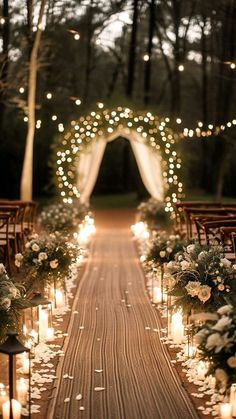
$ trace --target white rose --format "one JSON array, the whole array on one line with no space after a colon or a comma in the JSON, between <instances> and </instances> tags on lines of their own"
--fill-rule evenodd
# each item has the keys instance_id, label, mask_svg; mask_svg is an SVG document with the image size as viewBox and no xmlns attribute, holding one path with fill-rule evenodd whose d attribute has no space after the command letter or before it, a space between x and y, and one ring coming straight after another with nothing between
<instances>
[{"instance_id":1,"label":"white rose","mask_svg":"<svg viewBox=\"0 0 236 419\"><path fill-rule=\"evenodd\" d=\"M223 259L220 259L220 263L221 263L223 267L228 268L232 267L231 266L231 262L227 259L225 258L221 258Z\"/></svg>"},{"instance_id":2,"label":"white rose","mask_svg":"<svg viewBox=\"0 0 236 419\"><path fill-rule=\"evenodd\" d=\"M236 368L236 357L234 356L232 356L228 358L227 363L228 364L230 368Z\"/></svg>"},{"instance_id":3,"label":"white rose","mask_svg":"<svg viewBox=\"0 0 236 419\"><path fill-rule=\"evenodd\" d=\"M189 244L191 245L188 245L186 249L187 250L187 254L188 252L189 254L193 252L195 249L195 245L193 244Z\"/></svg>"},{"instance_id":4,"label":"white rose","mask_svg":"<svg viewBox=\"0 0 236 419\"><path fill-rule=\"evenodd\" d=\"M202 285L200 288L198 295L199 300L203 302L204 303L208 300L210 299L211 295L211 287L210 287L206 285Z\"/></svg>"},{"instance_id":5,"label":"white rose","mask_svg":"<svg viewBox=\"0 0 236 419\"><path fill-rule=\"evenodd\" d=\"M169 247L168 246L166 250L168 254L169 253L170 254L173 250L173 249Z\"/></svg>"},{"instance_id":6,"label":"white rose","mask_svg":"<svg viewBox=\"0 0 236 419\"><path fill-rule=\"evenodd\" d=\"M35 242L32 246L32 250L36 252L37 252L41 249L39 247Z\"/></svg>"},{"instance_id":7,"label":"white rose","mask_svg":"<svg viewBox=\"0 0 236 419\"><path fill-rule=\"evenodd\" d=\"M199 253L198 258L200 260L204 258L207 254L207 251L203 251Z\"/></svg>"},{"instance_id":8,"label":"white rose","mask_svg":"<svg viewBox=\"0 0 236 419\"><path fill-rule=\"evenodd\" d=\"M27 249L30 248L31 244L32 243L28 242L25 244L25 248Z\"/></svg>"},{"instance_id":9,"label":"white rose","mask_svg":"<svg viewBox=\"0 0 236 419\"><path fill-rule=\"evenodd\" d=\"M218 333L214 333L210 335L209 335L206 342L206 348L210 350L215 349L213 348L217 347L215 348L223 346L222 345L222 338L220 334Z\"/></svg>"},{"instance_id":10,"label":"white rose","mask_svg":"<svg viewBox=\"0 0 236 419\"><path fill-rule=\"evenodd\" d=\"M170 235L169 238L171 241L175 241L175 240L177 236L173 235Z\"/></svg>"},{"instance_id":11,"label":"white rose","mask_svg":"<svg viewBox=\"0 0 236 419\"><path fill-rule=\"evenodd\" d=\"M23 256L21 253L17 253L15 256L15 259L19 261L22 261L24 257Z\"/></svg>"},{"instance_id":12,"label":"white rose","mask_svg":"<svg viewBox=\"0 0 236 419\"><path fill-rule=\"evenodd\" d=\"M50 266L52 269L56 269L58 267L58 263L59 264L57 259L50 261Z\"/></svg>"},{"instance_id":13,"label":"white rose","mask_svg":"<svg viewBox=\"0 0 236 419\"><path fill-rule=\"evenodd\" d=\"M38 254L38 258L40 261L45 260L48 258L47 254L45 252L41 252Z\"/></svg>"},{"instance_id":14,"label":"white rose","mask_svg":"<svg viewBox=\"0 0 236 419\"><path fill-rule=\"evenodd\" d=\"M13 286L9 288L9 292L13 298L16 298L19 294L19 293L18 289L14 286Z\"/></svg>"},{"instance_id":15,"label":"white rose","mask_svg":"<svg viewBox=\"0 0 236 419\"><path fill-rule=\"evenodd\" d=\"M184 260L180 262L181 268L182 270L186 270L190 268L191 266L192 265L188 262Z\"/></svg>"},{"instance_id":16,"label":"white rose","mask_svg":"<svg viewBox=\"0 0 236 419\"><path fill-rule=\"evenodd\" d=\"M161 258L164 258L166 256L166 252L164 251L160 251L159 254Z\"/></svg>"},{"instance_id":17,"label":"white rose","mask_svg":"<svg viewBox=\"0 0 236 419\"><path fill-rule=\"evenodd\" d=\"M19 268L21 267L21 262L19 260L15 260L15 262L14 262L16 267Z\"/></svg>"},{"instance_id":18,"label":"white rose","mask_svg":"<svg viewBox=\"0 0 236 419\"><path fill-rule=\"evenodd\" d=\"M202 342L206 337L209 332L207 331L209 330L203 329L199 331L194 337L194 341L195 341L197 345L200 345Z\"/></svg>"},{"instance_id":19,"label":"white rose","mask_svg":"<svg viewBox=\"0 0 236 419\"><path fill-rule=\"evenodd\" d=\"M230 305L225 305L221 307L217 310L217 314L218 313L221 315L227 315L232 312L233 307Z\"/></svg>"},{"instance_id":20,"label":"white rose","mask_svg":"<svg viewBox=\"0 0 236 419\"><path fill-rule=\"evenodd\" d=\"M224 330L224 328L228 326L232 323L232 319L231 319L227 317L222 317L222 318L218 320L216 324L212 327L215 330L220 331L220 332Z\"/></svg>"},{"instance_id":21,"label":"white rose","mask_svg":"<svg viewBox=\"0 0 236 419\"><path fill-rule=\"evenodd\" d=\"M0 264L0 275L7 273L6 272L5 266L1 263Z\"/></svg>"},{"instance_id":22,"label":"white rose","mask_svg":"<svg viewBox=\"0 0 236 419\"><path fill-rule=\"evenodd\" d=\"M7 298L2 298L0 302L0 306L4 309L7 310L9 309L11 305L11 301L10 299L6 297Z\"/></svg>"},{"instance_id":23,"label":"white rose","mask_svg":"<svg viewBox=\"0 0 236 419\"><path fill-rule=\"evenodd\" d=\"M199 281L189 281L185 287L187 291L188 294L192 296L190 297L198 296L200 290L201 284Z\"/></svg>"}]
</instances>

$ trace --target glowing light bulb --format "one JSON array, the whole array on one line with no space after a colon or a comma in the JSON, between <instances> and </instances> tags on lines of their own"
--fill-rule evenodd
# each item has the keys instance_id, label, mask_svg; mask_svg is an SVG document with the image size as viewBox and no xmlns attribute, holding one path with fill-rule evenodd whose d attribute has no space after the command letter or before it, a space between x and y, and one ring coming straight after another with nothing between
<instances>
[{"instance_id":1,"label":"glowing light bulb","mask_svg":"<svg viewBox=\"0 0 236 419\"><path fill-rule=\"evenodd\" d=\"M230 65L231 70L232 69L235 69L236 68L236 64L232 62Z\"/></svg>"},{"instance_id":2,"label":"glowing light bulb","mask_svg":"<svg viewBox=\"0 0 236 419\"><path fill-rule=\"evenodd\" d=\"M75 103L78 107L81 103L81 100L80 99L76 99L75 102Z\"/></svg>"},{"instance_id":3,"label":"glowing light bulb","mask_svg":"<svg viewBox=\"0 0 236 419\"><path fill-rule=\"evenodd\" d=\"M183 72L184 70L184 65L182 64L181 63L178 67L178 71Z\"/></svg>"},{"instance_id":4,"label":"glowing light bulb","mask_svg":"<svg viewBox=\"0 0 236 419\"><path fill-rule=\"evenodd\" d=\"M148 62L150 58L148 54L146 54L143 56L143 60L146 62Z\"/></svg>"},{"instance_id":5,"label":"glowing light bulb","mask_svg":"<svg viewBox=\"0 0 236 419\"><path fill-rule=\"evenodd\" d=\"M0 20L1 25L4 25L5 23L6 22L4 17L1 17Z\"/></svg>"},{"instance_id":6,"label":"glowing light bulb","mask_svg":"<svg viewBox=\"0 0 236 419\"><path fill-rule=\"evenodd\" d=\"M19 90L19 91L22 95L25 91L24 87L20 87Z\"/></svg>"},{"instance_id":7,"label":"glowing light bulb","mask_svg":"<svg viewBox=\"0 0 236 419\"><path fill-rule=\"evenodd\" d=\"M48 100L52 99L52 93L50 92L49 91L46 95L46 97Z\"/></svg>"},{"instance_id":8,"label":"glowing light bulb","mask_svg":"<svg viewBox=\"0 0 236 419\"><path fill-rule=\"evenodd\" d=\"M181 118L177 118L176 121L177 124L181 124L182 122Z\"/></svg>"},{"instance_id":9,"label":"glowing light bulb","mask_svg":"<svg viewBox=\"0 0 236 419\"><path fill-rule=\"evenodd\" d=\"M78 34L77 32L74 36L75 41L76 40L79 40L80 38L79 32Z\"/></svg>"}]
</instances>

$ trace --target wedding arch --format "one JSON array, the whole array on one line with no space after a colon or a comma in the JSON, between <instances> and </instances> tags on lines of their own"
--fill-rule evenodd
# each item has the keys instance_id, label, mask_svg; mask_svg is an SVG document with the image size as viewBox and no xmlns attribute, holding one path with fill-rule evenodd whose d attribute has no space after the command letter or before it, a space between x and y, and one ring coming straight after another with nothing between
<instances>
[{"instance_id":1,"label":"wedding arch","mask_svg":"<svg viewBox=\"0 0 236 419\"><path fill-rule=\"evenodd\" d=\"M178 137L168 125L170 120L166 118L160 119L151 113L136 112L128 108L119 107L115 109L100 109L78 119L71 121L69 130L60 137L56 145L57 181L61 197L65 203L72 203L76 198L84 203L88 202L96 182L103 156L107 143L119 137L123 137L129 140L144 184L150 195L160 201L166 202L166 211L172 211L172 203L182 198L183 186L179 179L178 172L181 166L181 160L176 151L176 141Z\"/></svg>"}]
</instances>

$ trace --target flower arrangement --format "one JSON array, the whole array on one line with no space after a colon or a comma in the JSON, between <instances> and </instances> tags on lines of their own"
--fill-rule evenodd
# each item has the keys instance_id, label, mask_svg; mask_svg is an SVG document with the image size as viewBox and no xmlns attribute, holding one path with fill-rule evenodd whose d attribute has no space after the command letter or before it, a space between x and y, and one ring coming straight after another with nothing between
<instances>
[{"instance_id":1,"label":"flower arrangement","mask_svg":"<svg viewBox=\"0 0 236 419\"><path fill-rule=\"evenodd\" d=\"M55 280L59 281L63 284L66 278L70 273L70 267L73 262L75 262L80 250L77 245L68 242L62 238L60 234L56 232L55 234L51 234L48 236L40 236L36 234L25 244L25 252L16 254L15 259L15 264L18 268L25 267L28 280L26 286L28 290L34 283L38 284L42 282L43 286L47 283Z\"/></svg>"},{"instance_id":2,"label":"flower arrangement","mask_svg":"<svg viewBox=\"0 0 236 419\"><path fill-rule=\"evenodd\" d=\"M151 262L155 267L160 266L170 261L174 260L175 255L183 249L184 244L182 240L179 235L169 235L164 231L155 236L151 242L149 250L147 256L147 261Z\"/></svg>"},{"instance_id":3,"label":"flower arrangement","mask_svg":"<svg viewBox=\"0 0 236 419\"><path fill-rule=\"evenodd\" d=\"M230 261L225 258L221 248L211 248L197 244L190 244L181 252L175 255L175 260L167 264L167 268L174 277L175 282L170 295L178 297L175 304L182 307L185 311L190 309L213 311L218 307L226 303L231 297L231 292L235 286L234 282L236 271L233 267Z\"/></svg>"},{"instance_id":4,"label":"flower arrangement","mask_svg":"<svg viewBox=\"0 0 236 419\"><path fill-rule=\"evenodd\" d=\"M0 320L1 318L0 327L0 341L4 338L8 330L12 329L17 330L18 321L19 315L19 310L30 306L24 296L25 291L24 287L19 284L14 283L8 276L5 268L3 264L0 264Z\"/></svg>"},{"instance_id":5,"label":"flower arrangement","mask_svg":"<svg viewBox=\"0 0 236 419\"><path fill-rule=\"evenodd\" d=\"M149 198L146 202L142 202L137 208L138 216L138 221L142 221L147 223L150 228L156 225L168 223L169 219L168 213L165 210L165 203L161 202L154 198Z\"/></svg>"},{"instance_id":6,"label":"flower arrangement","mask_svg":"<svg viewBox=\"0 0 236 419\"><path fill-rule=\"evenodd\" d=\"M218 388L223 393L227 392L232 384L236 382L236 309L231 305L224 305L217 310L216 315L216 319L205 323L199 330L195 337L201 357L209 361L209 365L208 374L214 374L216 379Z\"/></svg>"},{"instance_id":7,"label":"flower arrangement","mask_svg":"<svg viewBox=\"0 0 236 419\"><path fill-rule=\"evenodd\" d=\"M46 231L50 233L57 231L67 232L74 229L84 218L88 212L88 207L83 204L71 205L69 204L60 203L54 204L48 206L42 211L40 215L39 220L41 224Z\"/></svg>"}]
</instances>

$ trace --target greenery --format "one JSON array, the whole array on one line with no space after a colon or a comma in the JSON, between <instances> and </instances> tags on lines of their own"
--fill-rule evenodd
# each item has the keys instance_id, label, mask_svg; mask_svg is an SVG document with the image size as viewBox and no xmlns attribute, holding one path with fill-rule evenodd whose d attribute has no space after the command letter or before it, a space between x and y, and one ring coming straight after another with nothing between
<instances>
[{"instance_id":1,"label":"greenery","mask_svg":"<svg viewBox=\"0 0 236 419\"><path fill-rule=\"evenodd\" d=\"M170 235L164 231L157 234L152 240L150 244L150 248L148 252L146 260L150 262L155 266L160 266L173 260L176 254L182 250L183 250L184 243L183 242L179 235Z\"/></svg>"},{"instance_id":2,"label":"greenery","mask_svg":"<svg viewBox=\"0 0 236 419\"><path fill-rule=\"evenodd\" d=\"M236 382L236 313L235 306L229 305L224 305L217 310L216 319L211 321L207 321L199 330L195 337L201 357L209 362L208 374L212 374L216 377L217 385L221 392L225 393L229 390L231 385Z\"/></svg>"},{"instance_id":3,"label":"greenery","mask_svg":"<svg viewBox=\"0 0 236 419\"><path fill-rule=\"evenodd\" d=\"M166 205L162 202L161 202L154 198L150 198L145 202L141 202L137 208L138 217L138 221L141 221L146 222L147 225L151 228L159 226L159 227L167 224L170 222L170 218L169 214L165 211L165 207Z\"/></svg>"},{"instance_id":4,"label":"greenery","mask_svg":"<svg viewBox=\"0 0 236 419\"><path fill-rule=\"evenodd\" d=\"M175 279L175 283L171 291L171 295L177 297L175 305L182 307L185 312L189 312L193 309L197 311L214 311L219 307L234 298L236 282L236 271L229 260L224 257L223 252L221 248L211 248L197 244L190 244L181 252L176 254L175 259L166 266Z\"/></svg>"},{"instance_id":5,"label":"greenery","mask_svg":"<svg viewBox=\"0 0 236 419\"><path fill-rule=\"evenodd\" d=\"M39 221L42 226L47 232L52 233L56 231L67 233L72 230L75 229L78 224L81 223L85 216L88 212L88 206L82 204L78 203L74 205L59 203L46 206L41 212L39 217Z\"/></svg>"},{"instance_id":6,"label":"greenery","mask_svg":"<svg viewBox=\"0 0 236 419\"><path fill-rule=\"evenodd\" d=\"M19 326L20 310L25 308L29 306L29 303L25 297L25 290L22 285L18 284L8 277L6 270L3 264L0 264L0 320L0 342L6 337L6 333L10 330L19 330Z\"/></svg>"},{"instance_id":7,"label":"greenery","mask_svg":"<svg viewBox=\"0 0 236 419\"><path fill-rule=\"evenodd\" d=\"M61 236L58 232L56 232L47 236L40 236L36 234L25 244L25 252L16 254L15 259L15 263L18 268L24 268L27 279L25 285L28 291L34 288L43 287L48 283L55 281L59 282L64 286L66 277L70 275L70 267L72 263L76 261L79 249L78 246L67 241L66 237Z\"/></svg>"}]
</instances>

